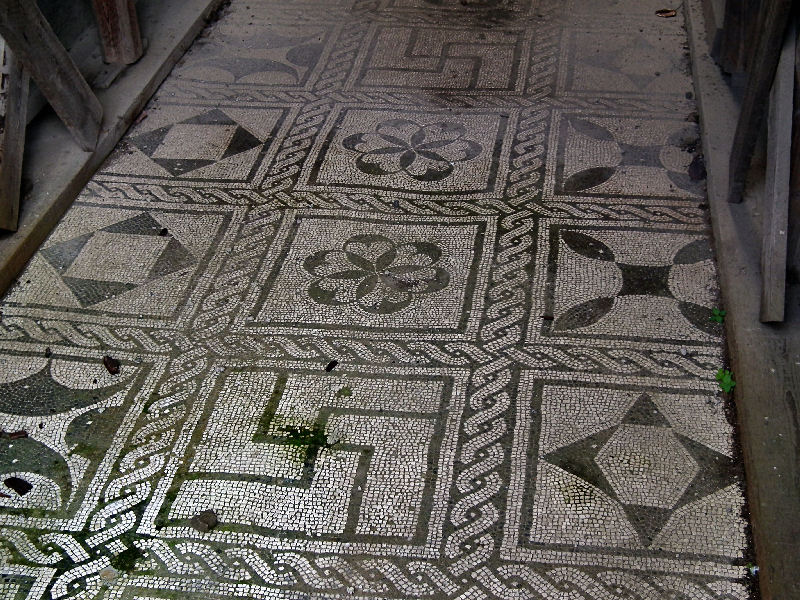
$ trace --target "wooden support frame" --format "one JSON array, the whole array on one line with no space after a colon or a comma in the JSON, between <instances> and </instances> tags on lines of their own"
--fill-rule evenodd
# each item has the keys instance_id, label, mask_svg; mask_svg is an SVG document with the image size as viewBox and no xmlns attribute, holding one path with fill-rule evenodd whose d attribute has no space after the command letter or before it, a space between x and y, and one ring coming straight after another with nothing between
<instances>
[{"instance_id":1,"label":"wooden support frame","mask_svg":"<svg viewBox=\"0 0 800 600\"><path fill-rule=\"evenodd\" d=\"M102 106L34 2L30 0L0 0L0 34L39 88L81 148L86 151L93 151L98 138L102 116Z\"/></svg>"},{"instance_id":2,"label":"wooden support frame","mask_svg":"<svg viewBox=\"0 0 800 600\"><path fill-rule=\"evenodd\" d=\"M101 38L105 62L110 63L131 64L137 61L143 54L143 44L140 32L134 1L130 0L93 0L93 7Z\"/></svg>"},{"instance_id":3,"label":"wooden support frame","mask_svg":"<svg viewBox=\"0 0 800 600\"><path fill-rule=\"evenodd\" d=\"M784 35L792 12L792 0L764 0L761 5L758 34L755 50L749 63L749 73L741 110L734 136L730 160L728 198L730 202L738 203L742 200L747 173L749 169L753 152L765 114L784 39Z\"/></svg>"},{"instance_id":4,"label":"wooden support frame","mask_svg":"<svg viewBox=\"0 0 800 600\"><path fill-rule=\"evenodd\" d=\"M0 140L0 152L2 159L0 166L0 229L14 231L18 228L21 186L22 164L27 119L26 114L28 102L29 76L7 46L5 52L6 102L6 109L3 134Z\"/></svg>"},{"instance_id":5,"label":"wooden support frame","mask_svg":"<svg viewBox=\"0 0 800 600\"><path fill-rule=\"evenodd\" d=\"M761 261L761 295L760 318L761 322L780 322L784 320L785 291L789 218L789 205L795 63L796 31L795 23L791 22L785 35L771 91L769 109L767 117L767 156L763 214Z\"/></svg>"}]
</instances>

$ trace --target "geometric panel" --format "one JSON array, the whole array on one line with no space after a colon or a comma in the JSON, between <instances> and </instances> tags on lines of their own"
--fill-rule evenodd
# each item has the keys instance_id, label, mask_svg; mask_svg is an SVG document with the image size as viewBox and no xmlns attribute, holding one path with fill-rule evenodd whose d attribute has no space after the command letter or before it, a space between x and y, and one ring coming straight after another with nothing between
<instances>
[{"instance_id":1,"label":"geometric panel","mask_svg":"<svg viewBox=\"0 0 800 600\"><path fill-rule=\"evenodd\" d=\"M253 367L231 367L213 383L215 394L206 408L193 450L171 484L172 489L156 523L159 536L196 536L186 525L191 516L213 505L221 522L206 538L226 540L225 530L242 531L241 539L260 545L277 546L289 531L299 548L322 546L344 552L363 551L372 544L391 544L392 551L419 556L434 552L443 527L442 500L450 485L454 444L463 403L463 377L456 371L444 376L432 371L411 371L401 379L355 372L334 374ZM319 427L331 445L319 447L289 445L286 427Z\"/></svg>"},{"instance_id":2,"label":"geometric panel","mask_svg":"<svg viewBox=\"0 0 800 600\"><path fill-rule=\"evenodd\" d=\"M652 392L641 387L540 380L530 372L522 373L513 456L513 476L522 493L510 494L511 510L503 546L508 557L534 559L540 552L565 548L590 552L605 548L637 549L637 557L650 554L674 559L689 554L740 556L743 539L743 523L730 515L738 515L741 498L729 492L737 486L730 437L722 453L698 440L707 439L706 428L729 436L729 428L721 407L700 423L676 429L673 425L674 416L695 408L707 414L710 398L681 390ZM716 527L705 526L704 506L715 521ZM697 530L697 535L688 539L677 533ZM727 521L718 517L722 510L728 511ZM668 548L679 554L661 554Z\"/></svg>"},{"instance_id":3,"label":"geometric panel","mask_svg":"<svg viewBox=\"0 0 800 600\"><path fill-rule=\"evenodd\" d=\"M100 490L96 480L105 478L120 444L114 440L129 406L129 395L144 386L144 368L124 362L117 375L111 375L101 362L67 358L46 358L40 355L13 354L6 352L0 357L4 366L0 373L0 432L25 432L24 437L3 439L3 450L0 454L0 505L30 517L65 518L75 517L79 508L96 500Z\"/></svg>"},{"instance_id":4,"label":"geometric panel","mask_svg":"<svg viewBox=\"0 0 800 600\"><path fill-rule=\"evenodd\" d=\"M280 87L303 87L312 82L320 64L324 61L325 49L334 28L325 23L282 24L272 23L268 26L260 24L254 27L249 14L233 10L217 27L214 37L201 46L195 46L184 58L183 64L175 68L176 80L200 81L204 84Z\"/></svg>"},{"instance_id":5,"label":"geometric panel","mask_svg":"<svg viewBox=\"0 0 800 600\"><path fill-rule=\"evenodd\" d=\"M519 91L523 83L527 56L527 45L523 31L497 30L488 29L478 40L471 29L450 29L445 32L440 28L423 28L380 26L373 32L371 43L365 45L356 70L347 85L357 89L430 89L484 91Z\"/></svg>"},{"instance_id":6,"label":"geometric panel","mask_svg":"<svg viewBox=\"0 0 800 600\"><path fill-rule=\"evenodd\" d=\"M150 111L147 119L135 126L132 135L126 138L127 151L116 151L102 168L103 174L128 177L133 176L182 181L246 182L252 179L286 116L286 109L272 108L257 109L240 107L220 108L198 107L183 105L163 105Z\"/></svg>"},{"instance_id":7,"label":"geometric panel","mask_svg":"<svg viewBox=\"0 0 800 600\"><path fill-rule=\"evenodd\" d=\"M319 140L305 164L301 189L385 190L416 194L460 194L493 193L503 181L505 171L504 140L510 117L496 112L470 110L457 113L403 110L394 107L390 109L369 109L336 108L328 121L327 131L320 134Z\"/></svg>"},{"instance_id":8,"label":"geometric panel","mask_svg":"<svg viewBox=\"0 0 800 600\"><path fill-rule=\"evenodd\" d=\"M549 228L543 228L540 240L541 256L546 259L539 262L536 282L547 282L548 293L533 300L541 309L533 309L529 328L529 341L549 339L595 340L670 341L686 345L715 343L722 329L709 318L718 293L714 286L715 272L711 248L705 234L699 231L625 227L582 226L552 223Z\"/></svg>"},{"instance_id":9,"label":"geometric panel","mask_svg":"<svg viewBox=\"0 0 800 600\"><path fill-rule=\"evenodd\" d=\"M660 95L683 96L683 90L691 88L691 82L683 67L684 58L676 41L679 35L640 33L638 28L628 27L622 33L618 27L612 30L589 31L585 30L572 30L567 39L569 59L559 63L564 75L558 80L562 82L562 93L579 93L595 97L600 94L656 96Z\"/></svg>"},{"instance_id":10,"label":"geometric panel","mask_svg":"<svg viewBox=\"0 0 800 600\"><path fill-rule=\"evenodd\" d=\"M586 197L614 199L623 197L697 200L703 193L702 182L692 180L687 171L694 157L692 152L697 145L699 137L696 124L673 118L649 119L581 114L566 114L558 112L554 115L552 139L558 145L554 152L549 152L546 177L545 197Z\"/></svg>"},{"instance_id":11,"label":"geometric panel","mask_svg":"<svg viewBox=\"0 0 800 600\"><path fill-rule=\"evenodd\" d=\"M415 334L424 337L471 337L475 336L486 280L485 271L491 258L494 241L494 221L490 218L454 218L429 220L422 218L369 219L316 213L315 217L289 214L278 237L285 240L283 248L276 250L258 282L251 310L253 318L245 323L248 330L292 332L305 331L358 331L360 335L390 336Z\"/></svg>"},{"instance_id":12,"label":"geometric panel","mask_svg":"<svg viewBox=\"0 0 800 600\"><path fill-rule=\"evenodd\" d=\"M6 298L9 308L15 305L36 305L62 309L88 309L119 314L170 316L175 313L199 270L205 268L207 256L222 233L229 218L225 213L184 211L102 208L80 204L75 206L32 260L17 286L10 291Z\"/></svg>"}]
</instances>

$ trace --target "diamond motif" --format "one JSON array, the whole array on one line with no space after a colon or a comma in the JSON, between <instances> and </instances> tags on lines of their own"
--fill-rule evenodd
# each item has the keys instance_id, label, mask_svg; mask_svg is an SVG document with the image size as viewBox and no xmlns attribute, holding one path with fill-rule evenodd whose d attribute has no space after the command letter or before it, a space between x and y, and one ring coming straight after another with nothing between
<instances>
[{"instance_id":1,"label":"diamond motif","mask_svg":"<svg viewBox=\"0 0 800 600\"><path fill-rule=\"evenodd\" d=\"M699 471L697 463L668 428L628 424L624 424L617 429L598 453L595 460L619 498L624 503L657 508L670 509L677 503Z\"/></svg>"},{"instance_id":2,"label":"diamond motif","mask_svg":"<svg viewBox=\"0 0 800 600\"><path fill-rule=\"evenodd\" d=\"M54 267L64 273L60 276L82 306L88 306L107 300L133 289L137 286L196 264L196 258L171 234L149 214L143 213L113 224L91 234L86 234L54 244L42 250L41 255Z\"/></svg>"},{"instance_id":3,"label":"diamond motif","mask_svg":"<svg viewBox=\"0 0 800 600\"><path fill-rule=\"evenodd\" d=\"M218 161L259 147L263 142L220 110L215 109L191 118L132 137L129 141L157 164L174 176L180 176Z\"/></svg>"}]
</instances>

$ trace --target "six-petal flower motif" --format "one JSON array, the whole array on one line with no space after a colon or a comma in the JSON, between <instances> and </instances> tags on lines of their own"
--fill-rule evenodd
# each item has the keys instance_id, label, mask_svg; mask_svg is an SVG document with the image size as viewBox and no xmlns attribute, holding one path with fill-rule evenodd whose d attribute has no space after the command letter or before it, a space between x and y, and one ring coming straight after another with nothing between
<instances>
[{"instance_id":1,"label":"six-petal flower motif","mask_svg":"<svg viewBox=\"0 0 800 600\"><path fill-rule=\"evenodd\" d=\"M441 122L423 125L408 119L389 119L378 124L374 133L355 133L342 140L343 148L357 153L356 166L362 172L373 175L388 175L402 172L419 181L441 181L453 173L455 163L471 160L480 155L484 149L476 142L465 138L466 129L463 124L452 122Z\"/></svg>"},{"instance_id":2,"label":"six-petal flower motif","mask_svg":"<svg viewBox=\"0 0 800 600\"><path fill-rule=\"evenodd\" d=\"M432 242L417 241L398 244L385 236L374 234L360 234L352 237L343 244L341 249L319 251L307 257L303 264L304 269L315 278L309 286L308 293L315 302L328 305L354 305L367 312L375 314L386 314L396 312L410 306L415 297L441 291L449 285L450 275L446 270L436 265L442 254L440 248Z\"/></svg>"}]
</instances>

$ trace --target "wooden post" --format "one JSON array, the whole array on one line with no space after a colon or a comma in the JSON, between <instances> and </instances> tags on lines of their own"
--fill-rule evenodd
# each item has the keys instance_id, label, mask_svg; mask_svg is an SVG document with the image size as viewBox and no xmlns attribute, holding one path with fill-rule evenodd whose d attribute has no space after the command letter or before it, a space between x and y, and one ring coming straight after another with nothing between
<instances>
[{"instance_id":1,"label":"wooden post","mask_svg":"<svg viewBox=\"0 0 800 600\"><path fill-rule=\"evenodd\" d=\"M6 105L3 136L0 140L0 209L0 229L16 231L18 224L23 153L24 148L29 84L29 77L8 47L5 47Z\"/></svg>"},{"instance_id":2,"label":"wooden post","mask_svg":"<svg viewBox=\"0 0 800 600\"><path fill-rule=\"evenodd\" d=\"M30 0L0 0L0 34L39 88L81 148L86 151L93 151L98 137L102 116L102 106L88 85L34 2Z\"/></svg>"},{"instance_id":3,"label":"wooden post","mask_svg":"<svg viewBox=\"0 0 800 600\"><path fill-rule=\"evenodd\" d=\"M93 6L102 42L105 62L112 63L133 64L143 55L143 46L134 1L130 0L93 0Z\"/></svg>"},{"instance_id":4,"label":"wooden post","mask_svg":"<svg viewBox=\"0 0 800 600\"><path fill-rule=\"evenodd\" d=\"M752 155L769 99L771 89L785 37L784 34L790 19L792 4L792 0L765 0L762 4L759 22L761 26L758 33L755 51L749 64L749 72L745 92L732 146L729 170L729 201L736 203L741 202L748 170L750 166Z\"/></svg>"},{"instance_id":5,"label":"wooden post","mask_svg":"<svg viewBox=\"0 0 800 600\"><path fill-rule=\"evenodd\" d=\"M767 156L763 220L761 263L762 286L760 316L761 322L781 322L784 317L790 176L791 156L796 34L793 22L786 33L771 93L767 127Z\"/></svg>"}]
</instances>

